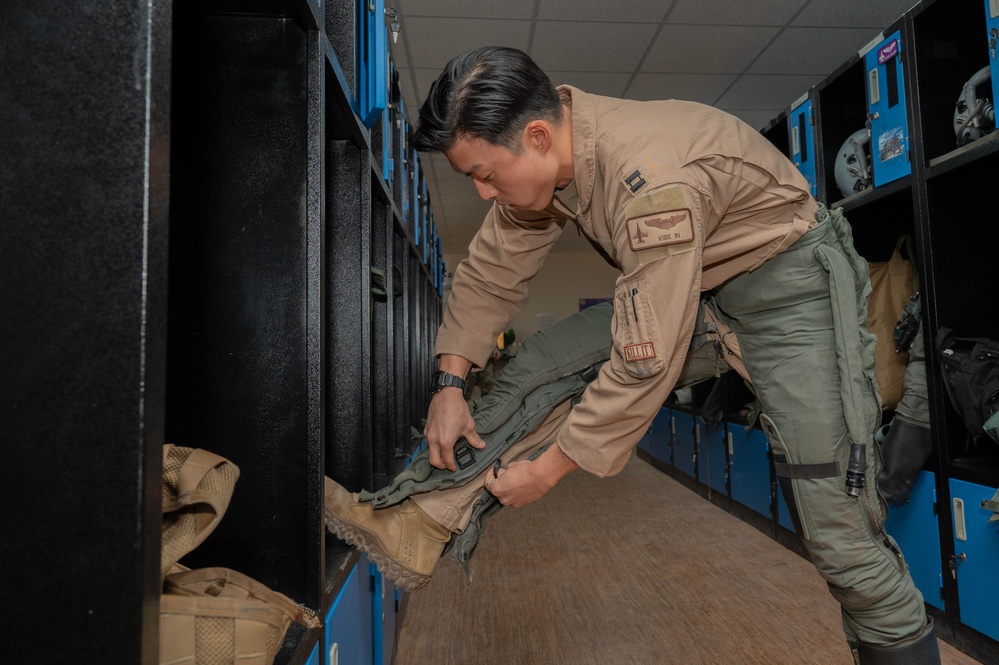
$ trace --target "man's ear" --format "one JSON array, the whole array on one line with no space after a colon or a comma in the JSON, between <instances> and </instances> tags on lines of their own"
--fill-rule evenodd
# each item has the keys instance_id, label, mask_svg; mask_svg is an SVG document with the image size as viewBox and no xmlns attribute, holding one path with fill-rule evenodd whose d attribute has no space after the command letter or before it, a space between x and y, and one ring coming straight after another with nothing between
<instances>
[{"instance_id":1,"label":"man's ear","mask_svg":"<svg viewBox=\"0 0 999 665\"><path fill-rule=\"evenodd\" d=\"M544 155L552 148L552 127L545 121L540 119L529 122L525 129L525 138L527 146L532 148L539 149Z\"/></svg>"}]
</instances>

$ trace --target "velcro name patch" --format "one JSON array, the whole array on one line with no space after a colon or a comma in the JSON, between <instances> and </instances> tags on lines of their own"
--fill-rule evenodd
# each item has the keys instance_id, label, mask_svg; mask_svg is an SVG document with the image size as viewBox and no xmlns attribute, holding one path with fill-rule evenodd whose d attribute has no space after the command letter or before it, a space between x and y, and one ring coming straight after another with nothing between
<instances>
[{"instance_id":1,"label":"velcro name patch","mask_svg":"<svg viewBox=\"0 0 999 665\"><path fill-rule=\"evenodd\" d=\"M691 213L689 209L676 209L632 218L627 220L630 246L635 252L657 247L689 242L694 239Z\"/></svg>"},{"instance_id":2,"label":"velcro name patch","mask_svg":"<svg viewBox=\"0 0 999 665\"><path fill-rule=\"evenodd\" d=\"M625 361L629 363L656 358L656 353L652 341L638 343L627 345L623 347Z\"/></svg>"}]
</instances>

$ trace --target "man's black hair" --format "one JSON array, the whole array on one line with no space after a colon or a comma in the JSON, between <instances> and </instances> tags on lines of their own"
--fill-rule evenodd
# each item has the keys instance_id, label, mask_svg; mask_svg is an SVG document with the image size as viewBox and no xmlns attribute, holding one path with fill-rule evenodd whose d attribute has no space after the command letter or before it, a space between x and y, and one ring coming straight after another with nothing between
<instances>
[{"instance_id":1,"label":"man's black hair","mask_svg":"<svg viewBox=\"0 0 999 665\"><path fill-rule=\"evenodd\" d=\"M460 138L478 138L517 153L521 151L521 133L530 120L543 119L556 124L561 120L562 109L559 95L550 79L528 55L517 49L491 46L475 49L453 58L431 87L427 98L419 112L419 124L413 136L414 147L421 152L448 150Z\"/></svg>"}]
</instances>

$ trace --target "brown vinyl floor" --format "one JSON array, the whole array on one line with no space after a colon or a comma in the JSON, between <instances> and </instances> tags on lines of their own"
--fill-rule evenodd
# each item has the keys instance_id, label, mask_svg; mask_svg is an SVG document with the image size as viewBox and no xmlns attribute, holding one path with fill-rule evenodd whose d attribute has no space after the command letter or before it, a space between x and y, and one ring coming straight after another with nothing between
<instances>
[{"instance_id":1,"label":"brown vinyl floor","mask_svg":"<svg viewBox=\"0 0 999 665\"><path fill-rule=\"evenodd\" d=\"M851 665L853 661L843 636L838 606L809 562L636 457L618 477L600 479L580 471L570 475L542 500L522 509L505 508L493 516L472 561L473 581L469 586L459 565L447 557L441 560L429 585L409 595L398 638L395 665L811 665ZM941 641L942 665L973 665L979 662Z\"/></svg>"}]
</instances>

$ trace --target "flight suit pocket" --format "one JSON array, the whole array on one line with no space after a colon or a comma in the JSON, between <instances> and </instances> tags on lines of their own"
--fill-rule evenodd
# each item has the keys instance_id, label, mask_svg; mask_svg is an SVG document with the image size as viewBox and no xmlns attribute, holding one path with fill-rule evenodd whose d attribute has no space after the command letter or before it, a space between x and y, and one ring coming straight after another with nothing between
<instances>
[{"instance_id":1,"label":"flight suit pocket","mask_svg":"<svg viewBox=\"0 0 999 665\"><path fill-rule=\"evenodd\" d=\"M628 373L637 378L644 378L662 371L664 364L661 354L666 350L659 348L661 341L659 326L646 285L646 280L644 276L623 282L616 288L614 305L615 319L614 347Z\"/></svg>"}]
</instances>

